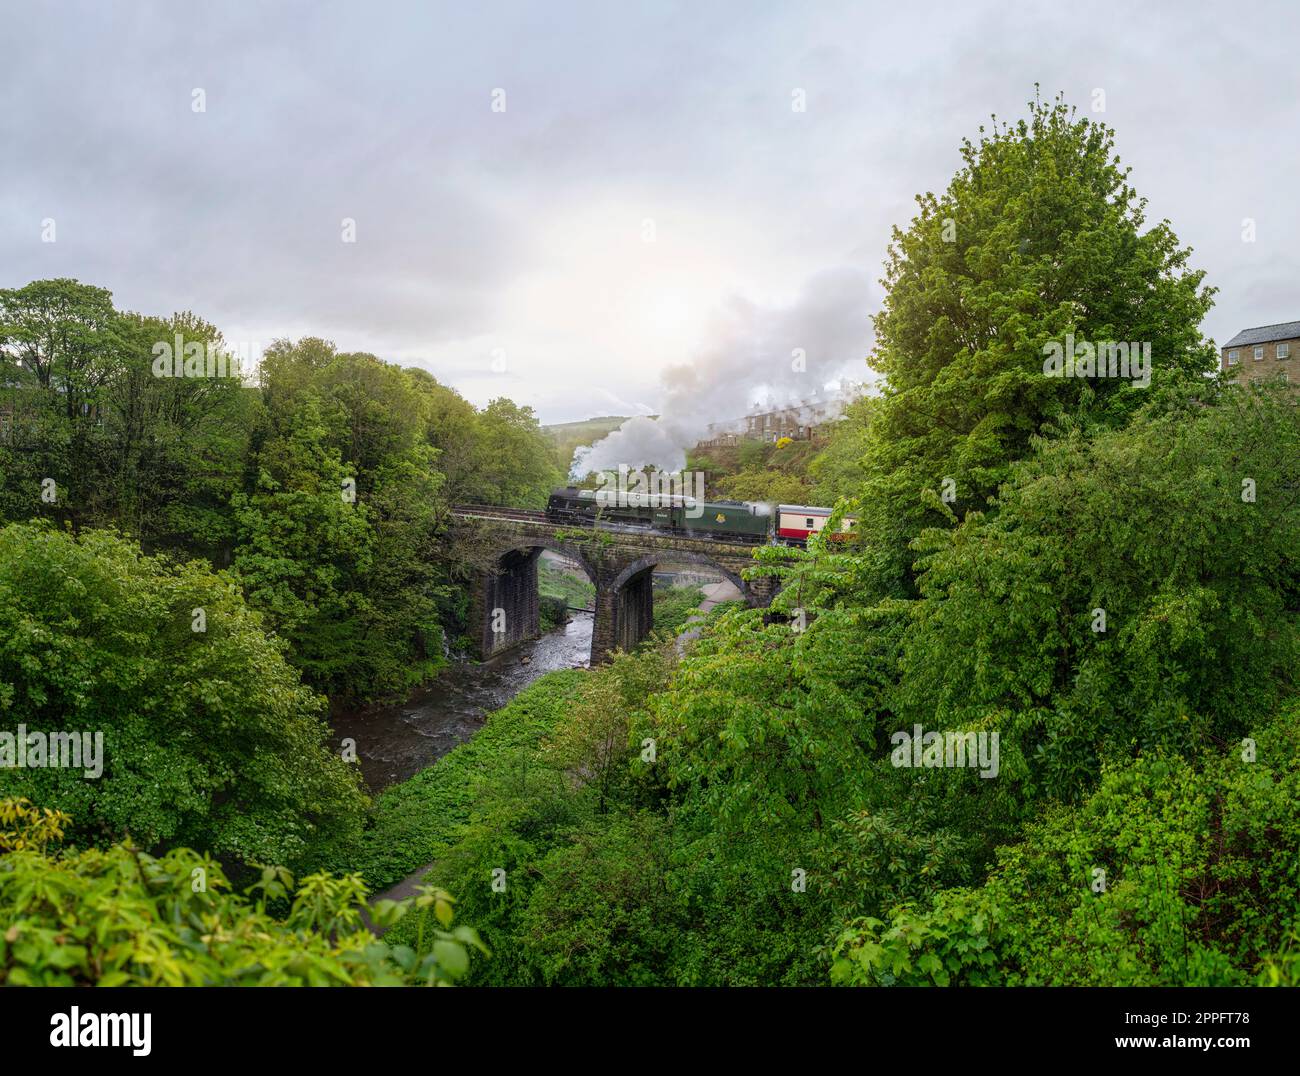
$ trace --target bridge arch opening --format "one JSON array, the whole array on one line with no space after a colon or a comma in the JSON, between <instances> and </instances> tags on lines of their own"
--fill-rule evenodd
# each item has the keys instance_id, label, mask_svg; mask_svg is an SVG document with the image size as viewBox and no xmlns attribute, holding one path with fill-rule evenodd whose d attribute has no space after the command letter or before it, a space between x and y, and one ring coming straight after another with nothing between
<instances>
[{"instance_id":1,"label":"bridge arch opening","mask_svg":"<svg viewBox=\"0 0 1300 1076\"><path fill-rule=\"evenodd\" d=\"M674 565L685 564L698 565L728 580L749 605L761 604L762 599L754 593L738 572L729 568L708 555L686 551L671 550L652 553L641 557L626 566L613 580L611 588L616 591L622 588L634 577L648 570L652 571L662 565Z\"/></svg>"},{"instance_id":2,"label":"bridge arch opening","mask_svg":"<svg viewBox=\"0 0 1300 1076\"><path fill-rule=\"evenodd\" d=\"M631 650L655 629L657 600L670 598L668 586L656 591L657 576L671 585L682 583L699 591L699 600L691 603L707 607L717 602L735 600L735 595L750 605L758 604L763 600L754 593L737 572L705 554L676 550L664 550L644 555L628 564L611 580L607 593L606 631L603 638L598 627L593 646L593 662L603 659L602 647L608 650ZM696 573L685 569L698 568Z\"/></svg>"},{"instance_id":3,"label":"bridge arch opening","mask_svg":"<svg viewBox=\"0 0 1300 1076\"><path fill-rule=\"evenodd\" d=\"M549 551L557 557L581 570L595 592L599 589L598 573L580 552L559 541L539 536L513 542L494 551L491 569L485 572L476 588L471 610L471 621L479 626L479 653L484 660L541 635L541 592L539 584L543 553Z\"/></svg>"}]
</instances>

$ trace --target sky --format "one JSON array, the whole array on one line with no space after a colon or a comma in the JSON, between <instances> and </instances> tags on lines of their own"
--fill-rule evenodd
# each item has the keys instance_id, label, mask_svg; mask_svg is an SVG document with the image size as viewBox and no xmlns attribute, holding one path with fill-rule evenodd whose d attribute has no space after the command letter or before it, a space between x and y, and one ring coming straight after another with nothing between
<instances>
[{"instance_id":1,"label":"sky","mask_svg":"<svg viewBox=\"0 0 1300 1076\"><path fill-rule=\"evenodd\" d=\"M1243 327L1300 319L1300 62L1300 4L1115 4L746 2L490 3L0 3L0 288L63 275L111 289L119 308L161 315L192 309L244 350L308 334L430 372L480 406L500 395L534 407L543 422L655 412L711 363L724 362L737 415L765 393L804 395L845 378L865 382L889 230L910 220L917 192L943 189L960 164L959 145L991 117L1018 119L1038 83L1110 125L1151 221L1167 218L1220 293L1203 329L1220 343ZM806 351L801 381L789 377L793 349Z\"/></svg>"}]
</instances>

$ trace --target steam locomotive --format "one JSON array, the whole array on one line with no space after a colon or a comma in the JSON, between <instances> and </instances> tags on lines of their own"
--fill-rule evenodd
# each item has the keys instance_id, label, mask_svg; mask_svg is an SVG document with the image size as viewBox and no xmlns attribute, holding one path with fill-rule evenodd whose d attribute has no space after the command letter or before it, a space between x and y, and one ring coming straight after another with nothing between
<instances>
[{"instance_id":1,"label":"steam locomotive","mask_svg":"<svg viewBox=\"0 0 1300 1076\"><path fill-rule=\"evenodd\" d=\"M593 525L598 519L602 523L636 527L686 536L762 544L767 542L800 545L824 529L832 513L830 508L737 501L699 501L683 495L651 493L629 494L621 498L598 498L596 490L569 487L554 490L547 501L546 516L550 521ZM847 516L842 519L840 534L850 534L857 518Z\"/></svg>"}]
</instances>

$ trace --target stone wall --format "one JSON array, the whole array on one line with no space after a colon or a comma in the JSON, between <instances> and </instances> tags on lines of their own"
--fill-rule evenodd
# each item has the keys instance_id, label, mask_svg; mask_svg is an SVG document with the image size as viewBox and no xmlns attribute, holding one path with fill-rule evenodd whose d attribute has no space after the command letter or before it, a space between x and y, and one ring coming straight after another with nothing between
<instances>
[{"instance_id":1,"label":"stone wall","mask_svg":"<svg viewBox=\"0 0 1300 1076\"><path fill-rule=\"evenodd\" d=\"M1295 340L1275 341L1259 345L1241 345L1231 348L1223 347L1221 355L1221 368L1243 385L1252 381L1272 379L1282 373L1293 386L1300 383L1300 373L1293 373L1292 370L1300 370L1300 339ZM1277 358L1278 343L1286 345L1290 352L1286 358ZM1262 350L1262 358L1254 358L1256 346ZM1236 362L1231 361L1231 355L1236 355Z\"/></svg>"}]
</instances>

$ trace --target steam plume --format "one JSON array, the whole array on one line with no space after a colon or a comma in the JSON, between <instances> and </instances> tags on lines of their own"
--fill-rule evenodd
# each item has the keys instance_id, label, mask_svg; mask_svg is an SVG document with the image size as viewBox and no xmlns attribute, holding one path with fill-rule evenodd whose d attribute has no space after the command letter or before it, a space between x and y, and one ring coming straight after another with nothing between
<instances>
[{"instance_id":1,"label":"steam plume","mask_svg":"<svg viewBox=\"0 0 1300 1076\"><path fill-rule=\"evenodd\" d=\"M840 268L810 276L795 302L785 307L761 306L737 295L721 307L708 327L709 343L688 363L671 367L664 372L665 399L659 419L635 416L601 440L575 450L570 474L579 478L593 471L616 470L620 466L677 471L685 466L687 451L707 435L710 424L739 419L759 407L785 407L814 396L823 402L825 386L848 375L859 381L871 340L868 280L858 269Z\"/></svg>"}]
</instances>

